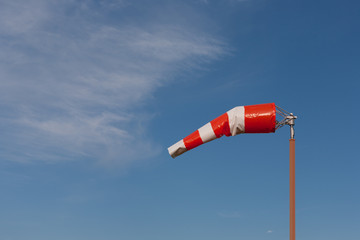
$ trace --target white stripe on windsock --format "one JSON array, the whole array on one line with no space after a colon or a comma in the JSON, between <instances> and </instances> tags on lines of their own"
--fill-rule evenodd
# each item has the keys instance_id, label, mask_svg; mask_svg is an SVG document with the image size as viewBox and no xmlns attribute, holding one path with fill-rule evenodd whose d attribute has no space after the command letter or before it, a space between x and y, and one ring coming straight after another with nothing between
<instances>
[{"instance_id":1,"label":"white stripe on windsock","mask_svg":"<svg viewBox=\"0 0 360 240\"><path fill-rule=\"evenodd\" d=\"M210 122L208 123L199 129L198 128L199 134L204 144L205 143L211 141L215 139L216 139L216 134L215 136L214 130L213 130L211 125Z\"/></svg>"},{"instance_id":2,"label":"white stripe on windsock","mask_svg":"<svg viewBox=\"0 0 360 240\"><path fill-rule=\"evenodd\" d=\"M178 156L187 151L188 151L185 146L183 139L179 141L173 145L168 148L168 151L170 155L174 158L177 156Z\"/></svg>"},{"instance_id":3,"label":"white stripe on windsock","mask_svg":"<svg viewBox=\"0 0 360 240\"><path fill-rule=\"evenodd\" d=\"M229 121L229 126L231 135L234 136L238 134L246 132L245 131L245 115L244 106L238 106L228 111L227 113Z\"/></svg>"}]
</instances>

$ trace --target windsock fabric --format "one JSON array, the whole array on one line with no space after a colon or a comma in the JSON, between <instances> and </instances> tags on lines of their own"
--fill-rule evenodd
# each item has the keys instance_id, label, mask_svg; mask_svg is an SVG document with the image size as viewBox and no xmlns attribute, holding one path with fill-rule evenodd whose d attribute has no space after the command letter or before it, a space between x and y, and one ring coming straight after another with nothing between
<instances>
[{"instance_id":1,"label":"windsock fabric","mask_svg":"<svg viewBox=\"0 0 360 240\"><path fill-rule=\"evenodd\" d=\"M264 104L244 106L239 106L232 109L208 123L188 136L168 148L169 154L174 158L189 150L194 148L204 143L211 141L224 135L227 136L234 136L241 133L266 133L275 132L276 118L276 111L274 103L267 103L269 104Z\"/></svg>"}]
</instances>

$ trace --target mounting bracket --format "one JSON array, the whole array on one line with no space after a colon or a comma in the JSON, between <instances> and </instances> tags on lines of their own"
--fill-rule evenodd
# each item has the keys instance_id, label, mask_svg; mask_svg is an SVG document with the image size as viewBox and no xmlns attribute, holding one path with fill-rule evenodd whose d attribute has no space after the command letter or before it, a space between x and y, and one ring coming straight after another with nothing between
<instances>
[{"instance_id":1,"label":"mounting bracket","mask_svg":"<svg viewBox=\"0 0 360 240\"><path fill-rule=\"evenodd\" d=\"M294 127L295 123L295 119L297 119L297 116L294 116L293 113L290 113L283 109L277 106L276 107L276 111L277 115L279 115L283 117L280 121L276 120L276 126L275 128L276 130L280 128L285 125L289 125L290 127L290 139L294 139L295 133Z\"/></svg>"}]
</instances>

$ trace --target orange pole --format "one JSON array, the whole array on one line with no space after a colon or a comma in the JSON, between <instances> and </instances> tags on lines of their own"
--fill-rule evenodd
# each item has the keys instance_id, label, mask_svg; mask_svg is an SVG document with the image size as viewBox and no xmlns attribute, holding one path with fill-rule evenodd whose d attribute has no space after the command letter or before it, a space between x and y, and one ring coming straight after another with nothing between
<instances>
[{"instance_id":1,"label":"orange pole","mask_svg":"<svg viewBox=\"0 0 360 240\"><path fill-rule=\"evenodd\" d=\"M289 194L290 192L289 201L290 210L289 213L290 232L289 230L290 236L290 240L295 240L295 139L290 139L289 142Z\"/></svg>"}]
</instances>

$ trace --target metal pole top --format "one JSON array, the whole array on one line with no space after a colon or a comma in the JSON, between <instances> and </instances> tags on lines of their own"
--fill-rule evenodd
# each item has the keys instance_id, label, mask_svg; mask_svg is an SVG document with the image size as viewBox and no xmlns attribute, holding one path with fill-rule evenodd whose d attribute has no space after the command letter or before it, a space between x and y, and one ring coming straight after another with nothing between
<instances>
[{"instance_id":1,"label":"metal pole top","mask_svg":"<svg viewBox=\"0 0 360 240\"><path fill-rule=\"evenodd\" d=\"M282 119L277 121L276 128L277 129L278 129L285 125L289 125L290 127L290 139L294 139L295 134L294 127L295 123L295 119L297 119L297 116L293 116L295 115L292 113L290 113L283 109L277 106L276 105L276 110L277 114L281 117L283 117Z\"/></svg>"},{"instance_id":2,"label":"metal pole top","mask_svg":"<svg viewBox=\"0 0 360 240\"><path fill-rule=\"evenodd\" d=\"M297 116L294 116L293 113L290 113L287 117L286 115L287 122L286 120L286 125L289 125L290 127L290 139L294 139L295 133L294 127L295 123L295 119L297 119Z\"/></svg>"}]
</instances>

